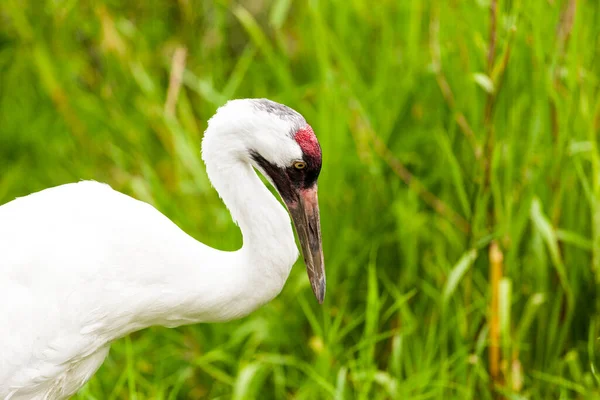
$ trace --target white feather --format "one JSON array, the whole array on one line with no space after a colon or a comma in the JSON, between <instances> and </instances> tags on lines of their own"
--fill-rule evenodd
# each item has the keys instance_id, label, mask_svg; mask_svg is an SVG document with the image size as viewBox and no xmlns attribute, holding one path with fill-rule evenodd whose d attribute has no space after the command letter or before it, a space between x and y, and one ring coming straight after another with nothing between
<instances>
[{"instance_id":1,"label":"white feather","mask_svg":"<svg viewBox=\"0 0 600 400\"><path fill-rule=\"evenodd\" d=\"M252 168L249 150L254 150L278 165L284 166L301 157L301 150L290 134L304 119L287 119L262 110L251 100L237 100L228 103L211 119L203 141L203 155L209 177L242 231L244 244L238 252L225 252L207 247L189 236L153 207L113 190L107 185L88 181L51 188L13 201L0 207L0 398L21 399L62 399L74 394L94 373L106 357L111 342L134 331L153 325L175 326L190 323L223 321L244 316L276 296L281 290L298 255L289 218L285 210L261 182Z\"/></svg>"}]
</instances>

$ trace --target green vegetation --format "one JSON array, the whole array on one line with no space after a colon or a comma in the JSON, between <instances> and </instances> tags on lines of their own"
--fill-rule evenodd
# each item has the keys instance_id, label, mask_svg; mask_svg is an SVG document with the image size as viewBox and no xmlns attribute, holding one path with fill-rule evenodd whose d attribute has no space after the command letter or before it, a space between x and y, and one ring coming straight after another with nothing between
<instances>
[{"instance_id":1,"label":"green vegetation","mask_svg":"<svg viewBox=\"0 0 600 400\"><path fill-rule=\"evenodd\" d=\"M298 262L281 296L252 315L231 323L145 330L118 341L98 373L76 399L495 399L600 399L600 292L600 154L598 148L600 116L600 3L593 0L378 1L307 1L167 1L2 0L0 7L0 203L46 187L83 179L96 179L155 205L194 237L216 248L236 249L242 237L207 180L198 148L207 119L229 98L268 97L303 112L319 137L325 155L319 193L329 290L323 307L315 302L303 267ZM185 65L179 95L168 100L171 72Z\"/></svg>"}]
</instances>

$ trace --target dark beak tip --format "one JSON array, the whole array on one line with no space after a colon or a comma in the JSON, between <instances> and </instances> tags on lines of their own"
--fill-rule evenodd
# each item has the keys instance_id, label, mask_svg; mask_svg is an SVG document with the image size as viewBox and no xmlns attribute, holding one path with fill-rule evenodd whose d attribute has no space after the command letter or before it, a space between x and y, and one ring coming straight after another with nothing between
<instances>
[{"instance_id":1,"label":"dark beak tip","mask_svg":"<svg viewBox=\"0 0 600 400\"><path fill-rule=\"evenodd\" d=\"M323 304L325 296L326 290L326 282L325 277L322 277L315 288L314 287L314 292L319 304Z\"/></svg>"},{"instance_id":2,"label":"dark beak tip","mask_svg":"<svg viewBox=\"0 0 600 400\"><path fill-rule=\"evenodd\" d=\"M285 201L293 221L301 246L311 288L319 304L323 304L324 301L326 288L320 229L320 220L316 186L306 190L300 190L298 193L298 202Z\"/></svg>"}]
</instances>

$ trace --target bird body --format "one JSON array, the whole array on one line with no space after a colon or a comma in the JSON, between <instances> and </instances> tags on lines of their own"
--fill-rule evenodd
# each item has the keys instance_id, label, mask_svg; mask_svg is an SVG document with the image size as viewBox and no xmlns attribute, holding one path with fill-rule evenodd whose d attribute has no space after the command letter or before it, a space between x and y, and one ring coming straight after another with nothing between
<instances>
[{"instance_id":1,"label":"bird body","mask_svg":"<svg viewBox=\"0 0 600 400\"><path fill-rule=\"evenodd\" d=\"M241 229L244 243L241 250L230 252L213 249L195 240L152 206L111 189L108 185L90 181L62 185L17 199L0 207L0 366L0 399L62 399L71 396L94 374L106 357L111 342L132 332L154 325L172 327L190 323L226 321L244 316L274 298L282 289L298 254L290 221L285 209L271 194L253 170L257 167L283 194L282 178L275 172L289 167L291 161L303 158L302 146L280 137L307 125L294 110L266 100L238 100L226 104L211 120L203 141L203 155L209 177ZM316 258L303 246L313 289L321 302L325 291L321 255ZM319 228L314 187L314 203L283 198L293 216L299 203L305 215L317 213L311 229ZM314 234L300 232L300 228L305 222L295 222L301 242L320 254L320 232L316 248ZM311 199L313 188L300 186L290 191ZM264 107L271 107L291 113L293 122ZM258 156L269 157L269 161L254 161ZM279 147L279 157L270 157Z\"/></svg>"}]
</instances>

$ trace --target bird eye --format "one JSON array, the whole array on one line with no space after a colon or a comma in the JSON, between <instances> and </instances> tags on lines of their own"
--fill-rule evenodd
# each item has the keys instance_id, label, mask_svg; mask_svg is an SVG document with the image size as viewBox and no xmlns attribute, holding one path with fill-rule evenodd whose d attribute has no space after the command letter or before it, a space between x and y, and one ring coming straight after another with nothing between
<instances>
[{"instance_id":1,"label":"bird eye","mask_svg":"<svg viewBox=\"0 0 600 400\"><path fill-rule=\"evenodd\" d=\"M298 169L299 170L304 169L306 167L306 163L302 161L297 161L293 163L294 168Z\"/></svg>"}]
</instances>

